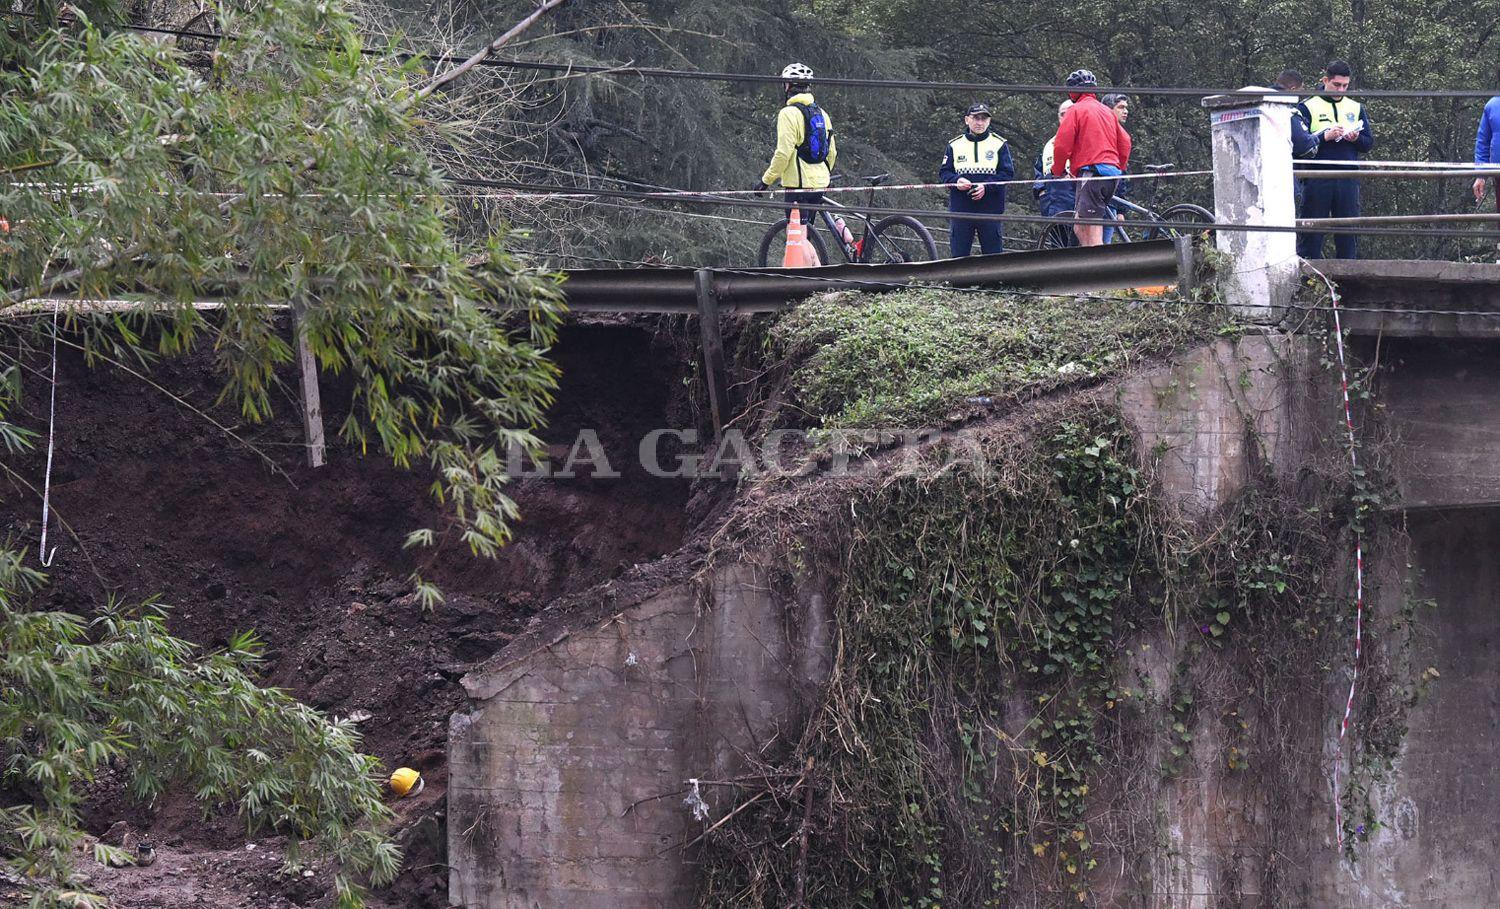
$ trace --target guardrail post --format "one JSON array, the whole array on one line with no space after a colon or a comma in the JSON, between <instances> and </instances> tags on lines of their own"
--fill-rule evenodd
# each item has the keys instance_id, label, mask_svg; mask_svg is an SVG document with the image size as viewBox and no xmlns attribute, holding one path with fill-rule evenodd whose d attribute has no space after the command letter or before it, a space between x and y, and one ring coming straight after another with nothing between
<instances>
[{"instance_id":1,"label":"guardrail post","mask_svg":"<svg viewBox=\"0 0 1500 909\"><path fill-rule=\"evenodd\" d=\"M727 375L720 324L718 300L713 288L713 272L709 269L699 269L694 272L706 384L708 388L709 403L716 437L721 433L728 417L730 407L728 394Z\"/></svg>"},{"instance_id":2,"label":"guardrail post","mask_svg":"<svg viewBox=\"0 0 1500 909\"><path fill-rule=\"evenodd\" d=\"M1194 289L1197 282L1197 270L1198 258L1195 247L1195 238L1191 236L1179 236L1172 239L1177 260L1177 284L1180 290L1187 291Z\"/></svg>"},{"instance_id":3,"label":"guardrail post","mask_svg":"<svg viewBox=\"0 0 1500 909\"><path fill-rule=\"evenodd\" d=\"M1217 222L1284 227L1295 227L1291 140L1291 114L1297 98L1284 94L1231 94L1206 97L1201 103L1210 113L1215 191L1215 217ZM1294 232L1216 231L1217 248L1230 257L1229 269L1221 283L1228 300L1242 318L1259 322L1278 322L1296 290L1300 268Z\"/></svg>"}]
</instances>

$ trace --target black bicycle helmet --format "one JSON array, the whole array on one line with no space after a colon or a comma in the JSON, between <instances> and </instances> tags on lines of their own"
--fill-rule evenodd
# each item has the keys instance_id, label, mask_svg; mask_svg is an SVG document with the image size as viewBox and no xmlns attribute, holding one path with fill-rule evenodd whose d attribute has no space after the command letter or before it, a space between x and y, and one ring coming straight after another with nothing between
<instances>
[{"instance_id":1,"label":"black bicycle helmet","mask_svg":"<svg viewBox=\"0 0 1500 909\"><path fill-rule=\"evenodd\" d=\"M1068 87L1096 87L1098 83L1094 73L1087 69L1078 69L1068 75L1065 84Z\"/></svg>"}]
</instances>

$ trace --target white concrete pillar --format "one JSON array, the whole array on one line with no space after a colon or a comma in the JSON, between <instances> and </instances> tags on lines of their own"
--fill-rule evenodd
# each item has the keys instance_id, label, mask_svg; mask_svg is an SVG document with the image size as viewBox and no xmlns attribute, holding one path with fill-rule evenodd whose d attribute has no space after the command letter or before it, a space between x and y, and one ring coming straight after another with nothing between
<instances>
[{"instance_id":1,"label":"white concrete pillar","mask_svg":"<svg viewBox=\"0 0 1500 909\"><path fill-rule=\"evenodd\" d=\"M1215 216L1219 223L1295 227L1291 139L1291 115L1297 99L1290 95L1229 94L1208 97L1201 101L1210 114L1215 191ZM1220 283L1230 303L1238 308L1238 314L1245 319L1268 322L1280 320L1297 287L1300 266L1294 232L1217 231L1217 248L1230 257L1228 273Z\"/></svg>"}]
</instances>

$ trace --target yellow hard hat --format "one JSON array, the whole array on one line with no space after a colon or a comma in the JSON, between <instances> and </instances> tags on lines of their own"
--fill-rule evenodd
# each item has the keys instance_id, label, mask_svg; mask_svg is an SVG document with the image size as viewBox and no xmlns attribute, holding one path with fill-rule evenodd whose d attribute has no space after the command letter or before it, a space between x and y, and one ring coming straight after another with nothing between
<instances>
[{"instance_id":1,"label":"yellow hard hat","mask_svg":"<svg viewBox=\"0 0 1500 909\"><path fill-rule=\"evenodd\" d=\"M402 797L422 791L423 785L420 773L410 768L402 767L395 770L392 774L389 782L392 789L397 795Z\"/></svg>"}]
</instances>

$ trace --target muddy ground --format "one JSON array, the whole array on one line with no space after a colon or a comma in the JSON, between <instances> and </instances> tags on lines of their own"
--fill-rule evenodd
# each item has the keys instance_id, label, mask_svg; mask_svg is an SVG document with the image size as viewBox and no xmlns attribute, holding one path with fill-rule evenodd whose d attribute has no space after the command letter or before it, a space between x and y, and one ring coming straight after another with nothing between
<instances>
[{"instance_id":1,"label":"muddy ground","mask_svg":"<svg viewBox=\"0 0 1500 909\"><path fill-rule=\"evenodd\" d=\"M407 865L397 883L376 895L376 906L446 907L444 814L446 719L463 697L458 681L469 666L495 652L556 600L677 550L722 494L651 476L635 465L638 440L652 428L684 426L694 418L687 379L691 370L658 322L568 327L556 350L565 378L544 437L561 456L583 428L593 428L622 478L527 479L512 487L523 516L513 543L494 560L477 560L459 545L415 553L401 548L408 531L441 522L424 473L403 471L334 443L325 469L307 468L290 374L274 422L243 426L233 409L212 404L219 385L206 354L158 365L153 380L235 430L243 444L149 384L112 367L88 369L76 351L65 348L59 359L51 540L58 545L45 602L86 615L112 593L132 602L156 595L172 606L173 632L209 647L246 628L254 628L268 644L267 683L283 686L331 715L369 714L360 725L366 748L387 766L414 765L427 779L422 795L396 803ZM318 866L284 872L277 838L249 839L231 810L203 810L181 793L155 806L132 806L108 779L100 781L88 812L89 831L116 843L149 836L159 856L149 868L92 869L93 882L120 909L155 907L277 907L329 905L331 872ZM41 514L39 495L12 479L1 506L7 533L35 549ZM46 431L46 357L32 359L20 423ZM346 415L347 388L330 376L322 384L330 436ZM417 567L445 591L446 603L424 612L408 578ZM38 490L42 486L45 434L39 451L10 462ZM262 453L286 475L270 471Z\"/></svg>"}]
</instances>

